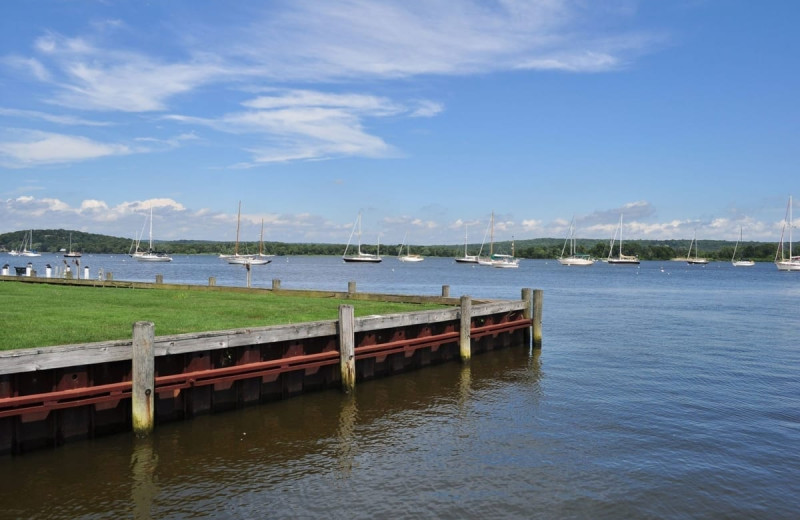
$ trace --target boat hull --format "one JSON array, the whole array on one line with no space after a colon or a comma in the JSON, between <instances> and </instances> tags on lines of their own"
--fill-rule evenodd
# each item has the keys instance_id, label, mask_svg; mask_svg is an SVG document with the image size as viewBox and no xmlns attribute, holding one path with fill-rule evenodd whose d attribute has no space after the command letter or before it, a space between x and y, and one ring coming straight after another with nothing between
<instances>
[{"instance_id":1,"label":"boat hull","mask_svg":"<svg viewBox=\"0 0 800 520\"><path fill-rule=\"evenodd\" d=\"M741 260L739 261L735 261L731 264L735 267L747 267L754 266L756 262L752 261Z\"/></svg>"},{"instance_id":2,"label":"boat hull","mask_svg":"<svg viewBox=\"0 0 800 520\"><path fill-rule=\"evenodd\" d=\"M561 265L568 266L588 266L593 265L594 262L595 261L587 258L582 258L569 257L565 258L559 258L558 260Z\"/></svg>"},{"instance_id":3,"label":"boat hull","mask_svg":"<svg viewBox=\"0 0 800 520\"><path fill-rule=\"evenodd\" d=\"M157 255L144 254L135 256L134 257L137 261L144 262L171 262L172 258L168 256L162 255Z\"/></svg>"},{"instance_id":4,"label":"boat hull","mask_svg":"<svg viewBox=\"0 0 800 520\"><path fill-rule=\"evenodd\" d=\"M785 271L800 272L800 260L786 260L782 261L778 261L774 263L779 271Z\"/></svg>"},{"instance_id":5,"label":"boat hull","mask_svg":"<svg viewBox=\"0 0 800 520\"><path fill-rule=\"evenodd\" d=\"M362 255L360 256L347 256L343 257L343 262L354 263L377 263L382 262L382 258L370 255Z\"/></svg>"},{"instance_id":6,"label":"boat hull","mask_svg":"<svg viewBox=\"0 0 800 520\"><path fill-rule=\"evenodd\" d=\"M607 261L608 264L621 265L636 265L641 264L637 257L633 259L627 258L609 258Z\"/></svg>"}]
</instances>

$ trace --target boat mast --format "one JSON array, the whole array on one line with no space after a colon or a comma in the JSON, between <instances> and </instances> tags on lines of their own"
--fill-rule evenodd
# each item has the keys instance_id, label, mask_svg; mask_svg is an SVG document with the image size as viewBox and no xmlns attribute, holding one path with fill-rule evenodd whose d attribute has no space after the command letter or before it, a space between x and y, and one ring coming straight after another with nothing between
<instances>
[{"instance_id":1,"label":"boat mast","mask_svg":"<svg viewBox=\"0 0 800 520\"><path fill-rule=\"evenodd\" d=\"M493 256L493 246L494 226L494 214L492 210L491 216L491 220L490 245L490 257Z\"/></svg>"},{"instance_id":2,"label":"boat mast","mask_svg":"<svg viewBox=\"0 0 800 520\"><path fill-rule=\"evenodd\" d=\"M792 197L790 194L789 203L789 261L791 262L793 258L792 245L792 229L793 225L792 210Z\"/></svg>"},{"instance_id":3,"label":"boat mast","mask_svg":"<svg viewBox=\"0 0 800 520\"><path fill-rule=\"evenodd\" d=\"M235 245L234 256L238 256L239 239L240 225L241 203L239 200L237 216L237 221L236 240Z\"/></svg>"},{"instance_id":4,"label":"boat mast","mask_svg":"<svg viewBox=\"0 0 800 520\"><path fill-rule=\"evenodd\" d=\"M623 214L621 213L620 217L619 232L619 258L622 259L623 253L622 244L623 246L622 231Z\"/></svg>"},{"instance_id":5,"label":"boat mast","mask_svg":"<svg viewBox=\"0 0 800 520\"><path fill-rule=\"evenodd\" d=\"M361 214L359 211L358 218L358 256L362 255L361 248L361 235L362 231L361 226Z\"/></svg>"},{"instance_id":6,"label":"boat mast","mask_svg":"<svg viewBox=\"0 0 800 520\"><path fill-rule=\"evenodd\" d=\"M263 252L263 236L264 222L262 217L261 226L260 240L259 247L259 256L262 256Z\"/></svg>"}]
</instances>

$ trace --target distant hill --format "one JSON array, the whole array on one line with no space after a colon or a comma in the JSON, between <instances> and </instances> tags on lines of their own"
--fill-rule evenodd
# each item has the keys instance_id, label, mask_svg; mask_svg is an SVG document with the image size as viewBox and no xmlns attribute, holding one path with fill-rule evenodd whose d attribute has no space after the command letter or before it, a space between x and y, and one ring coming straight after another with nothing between
<instances>
[{"instance_id":1,"label":"distant hill","mask_svg":"<svg viewBox=\"0 0 800 520\"><path fill-rule=\"evenodd\" d=\"M69 248L71 233L73 251L90 254L128 254L132 248L132 239L63 229L34 229L32 249L42 252L56 253ZM689 240L627 240L624 245L626 254L635 254L644 260L667 260L671 258L685 256L689 246ZM174 241L154 241L158 249L174 254L216 254L233 252L233 244L229 242L194 240L178 240ZM265 253L281 255L342 255L346 244L264 242ZM558 258L564 243L564 238L538 238L514 241L514 255L523 258ZM699 245L700 254L711 259L729 260L732 254L734 242L717 240L700 240ZM775 243L755 242L746 242L739 247L744 257L765 261L773 259ZM414 252L424 256L453 257L463 254L463 245L436 245L422 246L412 244ZM577 239L578 252L602 258L608 255L609 239ZM0 234L0 252L20 248L27 230ZM510 253L512 246L511 240L494 243L494 252ZM382 245L380 253L386 256L397 255L398 245ZM242 242L239 251L258 252L258 242ZM481 244L469 244L468 249L469 254L477 254ZM376 252L375 246L361 246L365 252ZM488 254L490 248L487 243L483 248L483 254Z\"/></svg>"}]
</instances>

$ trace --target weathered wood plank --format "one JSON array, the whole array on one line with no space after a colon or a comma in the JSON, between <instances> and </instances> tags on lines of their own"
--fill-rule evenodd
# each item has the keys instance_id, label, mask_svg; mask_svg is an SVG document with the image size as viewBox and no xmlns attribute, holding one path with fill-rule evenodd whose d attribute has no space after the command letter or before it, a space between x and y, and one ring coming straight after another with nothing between
<instances>
[{"instance_id":1,"label":"weathered wood plank","mask_svg":"<svg viewBox=\"0 0 800 520\"><path fill-rule=\"evenodd\" d=\"M335 319L323 321L253 328L206 332L156 337L154 347L155 356L187 353L330 336L335 336L337 332ZM131 340L55 346L0 352L0 375L127 360L131 359ZM354 325L355 331L360 332L458 320L458 309L453 308L357 318ZM525 309L525 301L504 301L478 304L474 302L471 307L472 317Z\"/></svg>"}]
</instances>

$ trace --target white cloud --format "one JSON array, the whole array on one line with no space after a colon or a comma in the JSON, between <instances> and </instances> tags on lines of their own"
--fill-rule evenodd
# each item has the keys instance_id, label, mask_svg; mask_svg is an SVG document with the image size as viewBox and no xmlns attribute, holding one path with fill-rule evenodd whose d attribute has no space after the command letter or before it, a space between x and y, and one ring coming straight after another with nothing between
<instances>
[{"instance_id":1,"label":"white cloud","mask_svg":"<svg viewBox=\"0 0 800 520\"><path fill-rule=\"evenodd\" d=\"M622 31L606 34L593 32L585 21L594 17L623 20L631 13L623 10L612 11L603 4L556 1L521 2L513 1L494 2L433 0L422 2L352 0L332 3L301 0L283 4L279 10L272 9L252 21L248 31L232 41L248 41L247 45L234 43L231 51L263 65L265 76L273 75L284 79L317 80L357 77L397 78L425 74L459 75L526 68L593 72L612 69L657 43L659 36Z\"/></svg>"},{"instance_id":2,"label":"white cloud","mask_svg":"<svg viewBox=\"0 0 800 520\"><path fill-rule=\"evenodd\" d=\"M20 131L21 135L14 140L6 140L0 141L0 165L11 168L17 168L48 164L72 162L115 155L124 155L130 153L130 149L125 145L101 143L84 137L33 131Z\"/></svg>"}]
</instances>

